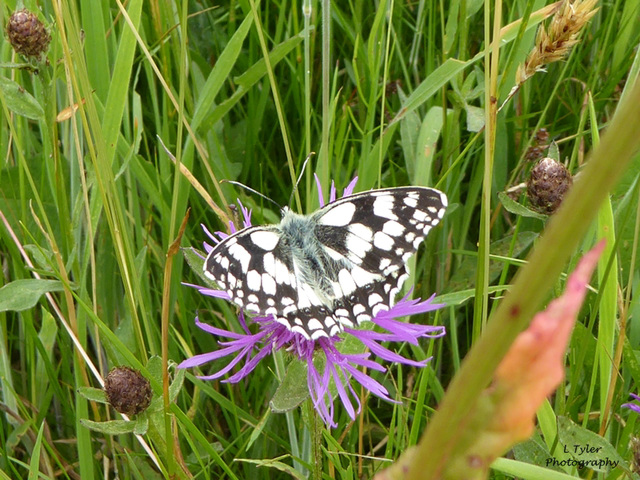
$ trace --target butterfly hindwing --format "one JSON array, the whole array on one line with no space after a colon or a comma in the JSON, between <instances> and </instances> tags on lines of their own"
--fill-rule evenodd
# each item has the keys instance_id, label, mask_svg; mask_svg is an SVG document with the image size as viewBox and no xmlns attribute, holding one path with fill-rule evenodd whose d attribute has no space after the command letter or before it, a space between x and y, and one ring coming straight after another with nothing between
<instances>
[{"instance_id":1,"label":"butterfly hindwing","mask_svg":"<svg viewBox=\"0 0 640 480\"><path fill-rule=\"evenodd\" d=\"M282 234L276 225L271 226L257 226L244 229L224 239L209 254L204 265L204 274L219 285L221 290L226 291L233 302L251 314L266 315L270 313L280 313L287 304L286 298L297 298L297 278L294 273L292 255L280 243Z\"/></svg>"},{"instance_id":2,"label":"butterfly hindwing","mask_svg":"<svg viewBox=\"0 0 640 480\"><path fill-rule=\"evenodd\" d=\"M229 296L232 301L249 313L260 316L272 315L275 320L308 339L337 335L346 327L351 327L370 319L383 310L387 310L394 304L395 298L408 274L405 265L429 231L443 216L447 201L445 195L437 190L421 187L401 187L369 191L346 197L331 203L308 216L285 211L281 224L247 228L223 240L209 254L204 265L205 275L216 282Z\"/></svg>"}]
</instances>

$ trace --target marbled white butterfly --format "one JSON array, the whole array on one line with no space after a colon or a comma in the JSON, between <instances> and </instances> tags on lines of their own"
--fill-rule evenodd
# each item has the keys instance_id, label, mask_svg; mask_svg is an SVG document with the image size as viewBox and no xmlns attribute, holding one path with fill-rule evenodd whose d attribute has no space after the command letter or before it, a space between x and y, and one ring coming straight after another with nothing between
<instances>
[{"instance_id":1,"label":"marbled white butterfly","mask_svg":"<svg viewBox=\"0 0 640 480\"><path fill-rule=\"evenodd\" d=\"M352 327L366 321L394 305L396 296L408 276L406 263L432 228L442 219L447 205L447 196L438 190L422 187L401 187L374 190L345 197L329 204L309 215L301 215L284 208L282 222L274 225L248 227L226 238L210 251L204 264L204 274L228 294L231 300L249 314L266 317L273 315L276 321L309 340L338 335L346 327Z\"/></svg>"}]
</instances>

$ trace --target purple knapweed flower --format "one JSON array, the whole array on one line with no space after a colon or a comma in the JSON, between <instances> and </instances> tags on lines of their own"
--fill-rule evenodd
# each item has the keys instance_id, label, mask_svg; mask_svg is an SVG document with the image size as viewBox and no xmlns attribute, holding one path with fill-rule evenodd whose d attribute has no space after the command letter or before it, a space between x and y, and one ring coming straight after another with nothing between
<instances>
[{"instance_id":1,"label":"purple knapweed flower","mask_svg":"<svg viewBox=\"0 0 640 480\"><path fill-rule=\"evenodd\" d=\"M431 358L420 361L411 360L400 355L383 346L381 342L407 342L417 346L420 338L436 338L445 335L444 326L417 325L400 321L395 318L430 312L445 305L432 303L435 295L426 300L410 299L408 294L387 310L378 311L370 320L380 331L345 326L340 334L321 336L315 339L296 331L292 331L290 325L279 323L273 315L248 317L241 310L238 317L243 332L229 331L203 323L196 316L196 325L206 332L224 339L219 341L220 349L212 352L196 355L182 362L180 368L194 367L223 358L230 359L225 367L213 374L198 377L207 380L218 379L240 367L223 381L237 383L249 374L263 358L275 351L283 349L307 364L308 389L316 410L328 426L335 427L333 398L330 387L333 380L338 395L350 418L354 420L361 407L359 397L348 379L353 379L373 394L383 399L393 402L385 386L361 370L386 372L387 368L372 359L376 356L386 361L424 368ZM358 339L368 351L360 354L343 354L338 347L341 341L348 336ZM232 301L228 292L190 284L205 295ZM323 354L325 358L323 370L319 371L313 361L314 355ZM251 226L250 211L240 204L245 227ZM215 236L202 227L213 241L219 242L229 236L219 231ZM352 195L357 177L345 188L343 196ZM325 206L320 183L317 178L320 207ZM336 190L332 182L329 203L336 201ZM236 227L230 222L230 233L236 233ZM204 244L207 254L214 248Z\"/></svg>"},{"instance_id":2,"label":"purple knapweed flower","mask_svg":"<svg viewBox=\"0 0 640 480\"><path fill-rule=\"evenodd\" d=\"M640 405L633 403L629 402L629 403L622 404L621 407L628 408L636 412L640 413ZM632 393L630 393L630 396L636 401L640 401L640 396Z\"/></svg>"}]
</instances>

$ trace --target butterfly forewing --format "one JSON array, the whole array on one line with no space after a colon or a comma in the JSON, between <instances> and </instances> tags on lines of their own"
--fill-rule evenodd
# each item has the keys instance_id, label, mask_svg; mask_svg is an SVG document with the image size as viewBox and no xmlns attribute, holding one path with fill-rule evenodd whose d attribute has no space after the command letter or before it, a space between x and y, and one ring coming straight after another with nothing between
<instances>
[{"instance_id":1,"label":"butterfly forewing","mask_svg":"<svg viewBox=\"0 0 640 480\"><path fill-rule=\"evenodd\" d=\"M370 191L344 198L325 207L314 214L318 223L318 236L322 244L337 251L357 265L361 266L371 272L378 272L386 276L404 264L415 251L433 226L437 224L443 216L446 205L446 197L443 193L433 189L413 187L394 188Z\"/></svg>"},{"instance_id":2,"label":"butterfly forewing","mask_svg":"<svg viewBox=\"0 0 640 480\"><path fill-rule=\"evenodd\" d=\"M275 320L308 339L338 335L343 329L369 320L381 311L390 309L407 275L405 264L428 233L442 218L447 204L446 196L437 190L420 187L401 187L370 191L342 198L307 216L286 212L281 223L277 225L247 228L223 240L209 254L204 265L204 273L229 294L232 301L249 313L261 316L273 315Z\"/></svg>"}]
</instances>

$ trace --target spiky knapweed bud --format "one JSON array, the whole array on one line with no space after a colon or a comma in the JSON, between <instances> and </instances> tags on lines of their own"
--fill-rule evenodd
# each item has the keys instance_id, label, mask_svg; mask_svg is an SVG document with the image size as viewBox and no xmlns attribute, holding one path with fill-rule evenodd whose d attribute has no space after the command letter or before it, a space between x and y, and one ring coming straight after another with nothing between
<instances>
[{"instance_id":1,"label":"spiky knapweed bud","mask_svg":"<svg viewBox=\"0 0 640 480\"><path fill-rule=\"evenodd\" d=\"M532 209L549 215L556 211L572 184L572 178L571 174L564 165L548 157L540 160L532 169L527 184L527 195L531 204Z\"/></svg>"},{"instance_id":2,"label":"spiky knapweed bud","mask_svg":"<svg viewBox=\"0 0 640 480\"><path fill-rule=\"evenodd\" d=\"M12 46L18 53L28 57L40 57L47 49L51 40L51 37L45 26L35 14L26 9L22 9L14 12L10 17L6 29L9 40Z\"/></svg>"},{"instance_id":3,"label":"spiky knapweed bud","mask_svg":"<svg viewBox=\"0 0 640 480\"><path fill-rule=\"evenodd\" d=\"M149 405L152 397L152 393L149 381L138 371L129 367L123 366L112 368L105 380L105 392L108 400L115 410L129 416L140 413L146 409Z\"/></svg>"}]
</instances>

